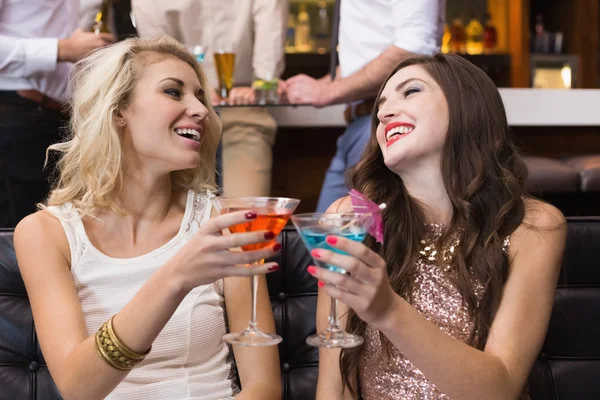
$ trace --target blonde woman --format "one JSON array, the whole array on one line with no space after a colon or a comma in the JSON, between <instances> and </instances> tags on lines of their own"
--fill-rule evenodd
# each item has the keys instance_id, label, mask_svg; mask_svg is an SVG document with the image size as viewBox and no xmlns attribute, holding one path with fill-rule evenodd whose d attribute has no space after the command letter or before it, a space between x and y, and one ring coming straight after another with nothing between
<instances>
[{"instance_id":1,"label":"blonde woman","mask_svg":"<svg viewBox=\"0 0 600 400\"><path fill-rule=\"evenodd\" d=\"M215 155L221 128L206 92L206 79L197 61L173 39L148 40L130 39L98 51L76 65L73 88L71 135L68 141L50 147L61 154L58 180L42 210L24 219L15 229L14 240L19 264L28 291L41 348L57 387L65 399L224 399L279 399L281 395L277 348L227 347L221 340L227 329L240 332L248 321L250 293L246 277L251 273L263 274L279 268L271 263L252 271L239 265L271 256L280 249L278 244L253 252L232 252L227 249L273 239L272 232L220 235L224 228L257 217L251 210L213 217L209 200L215 173ZM275 329L265 284L261 284L258 296L259 326L268 332ZM236 370L242 391L237 386Z\"/></svg>"}]
</instances>

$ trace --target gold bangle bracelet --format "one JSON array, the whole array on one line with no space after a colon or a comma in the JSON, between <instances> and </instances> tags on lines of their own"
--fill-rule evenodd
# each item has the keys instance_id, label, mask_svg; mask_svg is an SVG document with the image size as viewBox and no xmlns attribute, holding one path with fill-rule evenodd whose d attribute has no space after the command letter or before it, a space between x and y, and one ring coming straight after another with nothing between
<instances>
[{"instance_id":1,"label":"gold bangle bracelet","mask_svg":"<svg viewBox=\"0 0 600 400\"><path fill-rule=\"evenodd\" d=\"M121 342L114 331L112 324L114 315L110 320L102 325L95 335L95 347L98 354L101 358L111 366L122 371L129 371L142 361L151 351L152 346L144 353L137 353L129 348Z\"/></svg>"}]
</instances>

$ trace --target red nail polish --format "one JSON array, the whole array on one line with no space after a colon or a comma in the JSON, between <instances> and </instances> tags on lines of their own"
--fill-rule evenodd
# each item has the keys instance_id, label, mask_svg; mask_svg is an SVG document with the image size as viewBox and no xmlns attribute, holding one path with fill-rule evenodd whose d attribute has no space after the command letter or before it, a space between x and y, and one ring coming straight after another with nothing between
<instances>
[{"instance_id":1,"label":"red nail polish","mask_svg":"<svg viewBox=\"0 0 600 400\"><path fill-rule=\"evenodd\" d=\"M283 246L279 243L275 243L272 248L273 248L273 251L279 251L282 247Z\"/></svg>"},{"instance_id":2,"label":"red nail polish","mask_svg":"<svg viewBox=\"0 0 600 400\"><path fill-rule=\"evenodd\" d=\"M276 271L280 270L280 266L278 265L273 265L268 268L268 271Z\"/></svg>"},{"instance_id":3,"label":"red nail polish","mask_svg":"<svg viewBox=\"0 0 600 400\"><path fill-rule=\"evenodd\" d=\"M264 238L268 240L274 239L275 238L275 234L274 233L269 231L264 234Z\"/></svg>"},{"instance_id":4,"label":"red nail polish","mask_svg":"<svg viewBox=\"0 0 600 400\"><path fill-rule=\"evenodd\" d=\"M329 244L334 245L338 242L337 237L333 236L328 236L326 239L326 242Z\"/></svg>"},{"instance_id":5,"label":"red nail polish","mask_svg":"<svg viewBox=\"0 0 600 400\"><path fill-rule=\"evenodd\" d=\"M248 219L253 219L257 218L257 213L255 212L249 212L245 214L245 218Z\"/></svg>"},{"instance_id":6,"label":"red nail polish","mask_svg":"<svg viewBox=\"0 0 600 400\"><path fill-rule=\"evenodd\" d=\"M318 286L321 288L323 288L325 284L323 281L318 281Z\"/></svg>"},{"instance_id":7,"label":"red nail polish","mask_svg":"<svg viewBox=\"0 0 600 400\"><path fill-rule=\"evenodd\" d=\"M321 256L321 252L319 250L315 249L310 253L315 257L318 258L322 257Z\"/></svg>"},{"instance_id":8,"label":"red nail polish","mask_svg":"<svg viewBox=\"0 0 600 400\"><path fill-rule=\"evenodd\" d=\"M309 273L314 275L315 274L317 270L315 266L309 266L307 269L307 270Z\"/></svg>"}]
</instances>

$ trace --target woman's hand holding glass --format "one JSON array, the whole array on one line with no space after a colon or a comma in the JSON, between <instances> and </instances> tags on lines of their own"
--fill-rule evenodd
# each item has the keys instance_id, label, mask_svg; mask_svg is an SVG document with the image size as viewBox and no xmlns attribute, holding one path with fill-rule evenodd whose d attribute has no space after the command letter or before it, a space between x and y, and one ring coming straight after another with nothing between
<instances>
[{"instance_id":1,"label":"woman's hand holding glass","mask_svg":"<svg viewBox=\"0 0 600 400\"><path fill-rule=\"evenodd\" d=\"M273 241L275 235L269 231L258 231L245 233L223 234L223 230L231 226L256 219L257 214L250 210L229 213L217 216L204 224L194 236L167 264L176 280L178 286L182 291L187 292L198 286L209 284L222 278L231 276L248 277L278 270L279 266L275 263L266 263L249 269L246 265L273 256L282 247L277 243L256 251L231 251L244 245Z\"/></svg>"},{"instance_id":2,"label":"woman's hand holding glass","mask_svg":"<svg viewBox=\"0 0 600 400\"><path fill-rule=\"evenodd\" d=\"M399 297L391 287L387 272L386 262L377 254L361 243L338 236L327 236L327 243L334 248L347 252L350 256L339 254L329 250L316 249L311 252L313 257L328 264L335 265L346 270L346 275L316 267L309 267L308 272L320 281L319 285L327 295L344 303L355 311L361 319L377 329L384 326L396 301Z\"/></svg>"}]
</instances>

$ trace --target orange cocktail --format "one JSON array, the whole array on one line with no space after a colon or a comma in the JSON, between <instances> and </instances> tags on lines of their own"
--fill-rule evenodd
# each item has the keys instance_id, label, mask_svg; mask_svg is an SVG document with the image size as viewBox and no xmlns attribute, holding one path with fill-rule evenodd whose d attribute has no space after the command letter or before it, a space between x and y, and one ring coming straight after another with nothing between
<instances>
[{"instance_id":1,"label":"orange cocktail","mask_svg":"<svg viewBox=\"0 0 600 400\"><path fill-rule=\"evenodd\" d=\"M222 214L243 210L256 212L257 216L254 220L231 226L229 230L233 233L241 233L261 231L270 231L276 236L280 233L300 201L296 199L263 197L247 197L229 198L222 197L213 199L213 203L221 215ZM258 278L255 274L251 279L251 315L248 328L240 333L229 333L223 338L226 343L250 346L265 346L277 344L282 340L280 336L263 332L258 329L256 321L256 296L258 284ZM271 245L275 239L261 243L241 246L243 251L255 251ZM263 264L263 260L249 266Z\"/></svg>"},{"instance_id":2,"label":"orange cocktail","mask_svg":"<svg viewBox=\"0 0 600 400\"><path fill-rule=\"evenodd\" d=\"M255 220L232 226L228 229L233 233L240 233L264 230L271 231L277 236L286 224L290 217L289 213L285 214L283 213L279 214L275 213L271 214L260 214L260 212ZM246 251L257 250L271 245L275 240L274 238L272 241L242 246L242 250ZM238 211L234 209L234 210L225 211L228 212Z\"/></svg>"}]
</instances>

